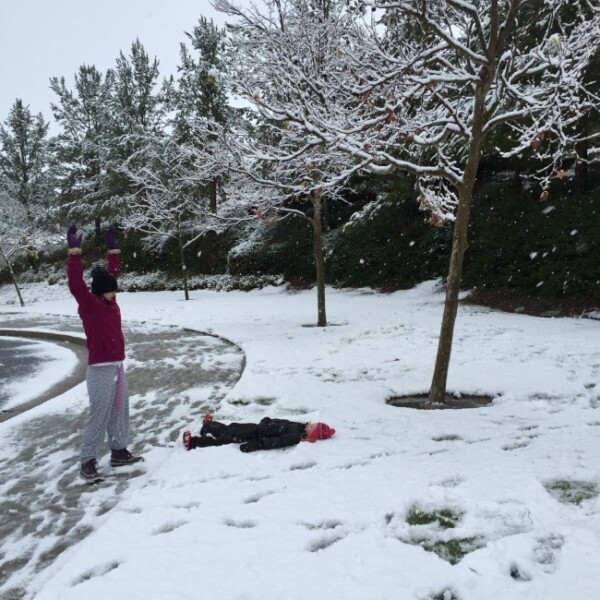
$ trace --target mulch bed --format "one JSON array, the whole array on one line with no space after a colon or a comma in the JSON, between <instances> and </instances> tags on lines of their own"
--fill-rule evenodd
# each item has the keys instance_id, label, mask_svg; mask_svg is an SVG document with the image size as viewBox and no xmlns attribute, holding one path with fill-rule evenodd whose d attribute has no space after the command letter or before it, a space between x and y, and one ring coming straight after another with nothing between
<instances>
[{"instance_id":1,"label":"mulch bed","mask_svg":"<svg viewBox=\"0 0 600 600\"><path fill-rule=\"evenodd\" d=\"M452 395L446 395L444 403L432 403L429 399L427 393L422 395L400 396L393 396L387 399L386 403L395 407L425 410L464 409L471 408L480 408L492 405L492 399L490 396L476 395L462 395L459 397Z\"/></svg>"}]
</instances>

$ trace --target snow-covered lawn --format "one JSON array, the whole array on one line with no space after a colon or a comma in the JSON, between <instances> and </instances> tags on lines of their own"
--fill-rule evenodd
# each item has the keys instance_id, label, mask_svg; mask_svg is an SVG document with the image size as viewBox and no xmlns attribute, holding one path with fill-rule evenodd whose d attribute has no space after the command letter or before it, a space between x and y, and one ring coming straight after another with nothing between
<instances>
[{"instance_id":1,"label":"snow-covered lawn","mask_svg":"<svg viewBox=\"0 0 600 600\"><path fill-rule=\"evenodd\" d=\"M214 410L218 420L257 421L264 416L324 421L338 430L334 439L275 451L243 454L234 446L186 451L179 441L146 449L146 470L110 510L103 510L103 488L88 492L92 510L84 524L94 532L66 550L29 582L29 594L37 600L164 600L188 598L228 600L299 600L304 598L358 600L517 600L596 600L600 595L600 511L598 458L600 451L600 322L586 319L542 319L462 305L459 312L449 379L449 391L494 395L493 406L473 410L421 411L389 407L385 402L390 395L427 391L432 373L443 299L434 282L385 296L368 290L327 290L329 328L317 328L315 291L289 292L277 287L248 293L194 292L187 303L180 292L120 294L123 319L143 327L174 325L219 334L241 346L248 360L242 378ZM75 315L75 305L64 288L33 285L25 289L26 309L6 305L11 288L0 288L0 312L52 315ZM85 400L85 384L31 412L36 415L66 411L72 399ZM23 415L0 425L0 449L27 420ZM201 414L189 414L189 428L199 430ZM188 360L194 349L183 348L180 360Z\"/></svg>"}]
</instances>

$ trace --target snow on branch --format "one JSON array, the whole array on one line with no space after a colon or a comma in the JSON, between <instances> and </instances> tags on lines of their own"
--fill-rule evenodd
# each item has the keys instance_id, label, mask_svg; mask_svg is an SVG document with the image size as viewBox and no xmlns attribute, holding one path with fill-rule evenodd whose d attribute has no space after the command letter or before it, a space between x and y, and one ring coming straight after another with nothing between
<instances>
[{"instance_id":1,"label":"snow on branch","mask_svg":"<svg viewBox=\"0 0 600 600\"><path fill-rule=\"evenodd\" d=\"M373 8L370 19L341 0L328 3L329 11L322 14L307 0L265 1L266 11L237 6L227 0L218 0L215 5L235 20L229 31L231 66L227 75L229 88L252 106L252 134L220 141L227 152L228 168L255 186L270 188L269 198L277 204L286 198L305 196L316 190L334 194L351 175L364 171L383 174L399 169L415 174L419 180L420 205L438 218L448 221L456 205L455 189L473 180L472 166L477 164L492 133L502 129L504 142L496 151L507 157L534 149L547 170L540 176L544 185L558 163L585 134L577 128L580 118L599 104L585 82L585 74L600 40L599 8L585 0L554 0L534 6L523 0L436 0L369 0L360 4Z\"/></svg>"},{"instance_id":2,"label":"snow on branch","mask_svg":"<svg viewBox=\"0 0 600 600\"><path fill-rule=\"evenodd\" d=\"M387 112L389 117L380 128L378 141L372 145L374 159L371 167L383 171L389 165L421 175L436 176L455 186L461 185L471 148L480 147L483 152L484 140L499 128L512 129L515 133L510 144L496 150L503 156L512 156L533 149L544 167L538 175L543 185L547 185L559 162L571 152L575 144L590 136L577 125L587 112L597 110L598 100L586 82L585 73L598 50L600 8L583 1L556 0L533 9L529 3L520 0L469 2L461 0L447 0L438 2L374 0L365 4L377 10L367 34L361 33L362 54L352 53L349 70L356 78L355 86L365 112L372 115ZM436 214L436 194L422 194L426 201L420 203ZM439 197L439 212L444 215L452 205L443 193Z\"/></svg>"}]
</instances>

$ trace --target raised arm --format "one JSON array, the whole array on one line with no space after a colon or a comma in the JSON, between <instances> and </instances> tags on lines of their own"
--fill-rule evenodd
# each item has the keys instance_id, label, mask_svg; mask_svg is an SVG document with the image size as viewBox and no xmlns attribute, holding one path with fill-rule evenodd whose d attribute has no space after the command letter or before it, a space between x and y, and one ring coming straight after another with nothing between
<instances>
[{"instance_id":1,"label":"raised arm","mask_svg":"<svg viewBox=\"0 0 600 600\"><path fill-rule=\"evenodd\" d=\"M120 274L120 249L118 249L114 229L110 228L104 232L104 237L107 248L107 271L116 278L118 278Z\"/></svg>"},{"instance_id":2,"label":"raised arm","mask_svg":"<svg viewBox=\"0 0 600 600\"><path fill-rule=\"evenodd\" d=\"M77 226L71 225L67 232L68 253L67 268L67 272L68 286L71 293L79 304L84 304L91 299L92 294L85 283L83 273L83 264L81 258L81 249L82 235L77 235Z\"/></svg>"}]
</instances>

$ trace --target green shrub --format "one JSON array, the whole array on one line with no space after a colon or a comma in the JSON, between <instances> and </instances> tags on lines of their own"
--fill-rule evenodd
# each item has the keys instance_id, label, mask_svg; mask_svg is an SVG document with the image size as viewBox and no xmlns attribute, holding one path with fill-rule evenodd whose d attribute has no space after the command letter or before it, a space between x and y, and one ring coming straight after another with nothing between
<instances>
[{"instance_id":1,"label":"green shrub","mask_svg":"<svg viewBox=\"0 0 600 600\"><path fill-rule=\"evenodd\" d=\"M410 198L383 199L369 204L351 218L345 226L327 236L327 260L329 280L341 286L368 286L393 289L403 289L411 287L424 280L438 277L444 274L447 264L450 238L448 229L437 229L427 224L414 199Z\"/></svg>"},{"instance_id":2,"label":"green shrub","mask_svg":"<svg viewBox=\"0 0 600 600\"><path fill-rule=\"evenodd\" d=\"M551 190L548 202L539 203L539 188L519 186L513 182L492 181L479 186L473 206L469 249L465 256L463 283L467 287L535 298L539 301L580 298L600 300L600 262L597 250L600 243L600 210L597 206L597 197L600 187L587 192L577 191L571 182L558 182Z\"/></svg>"},{"instance_id":3,"label":"green shrub","mask_svg":"<svg viewBox=\"0 0 600 600\"><path fill-rule=\"evenodd\" d=\"M247 228L236 246L229 251L228 260L228 272L233 275L282 275L287 278L298 277L315 280L315 273L312 228L311 224L300 216L291 215L285 219L271 224L264 222L259 222Z\"/></svg>"}]
</instances>

